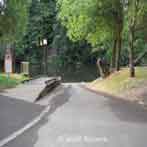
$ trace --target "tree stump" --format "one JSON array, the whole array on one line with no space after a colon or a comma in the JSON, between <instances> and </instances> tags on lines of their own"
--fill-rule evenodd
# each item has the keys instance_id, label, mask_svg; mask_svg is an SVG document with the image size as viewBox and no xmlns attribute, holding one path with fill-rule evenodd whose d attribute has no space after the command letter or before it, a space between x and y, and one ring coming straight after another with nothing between
<instances>
[{"instance_id":1,"label":"tree stump","mask_svg":"<svg viewBox=\"0 0 147 147\"><path fill-rule=\"evenodd\" d=\"M102 78L106 78L110 73L109 69L109 65L107 63L104 59L98 58L97 63L97 64L99 71L100 75Z\"/></svg>"}]
</instances>

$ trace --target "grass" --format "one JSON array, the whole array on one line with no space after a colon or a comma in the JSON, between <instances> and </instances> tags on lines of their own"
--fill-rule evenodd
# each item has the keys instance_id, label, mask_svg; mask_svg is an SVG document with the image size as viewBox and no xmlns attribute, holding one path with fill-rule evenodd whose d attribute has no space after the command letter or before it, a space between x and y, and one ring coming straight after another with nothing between
<instances>
[{"instance_id":1,"label":"grass","mask_svg":"<svg viewBox=\"0 0 147 147\"><path fill-rule=\"evenodd\" d=\"M134 78L130 78L129 75L129 69L127 68L123 68L121 71L117 72L114 73L107 78L102 80L98 79L88 84L88 87L98 91L107 92L105 93L112 94L118 96L124 93L125 92L130 90L134 88L138 88L139 87L145 83L147 84L147 67L136 67L136 77Z\"/></svg>"},{"instance_id":2,"label":"grass","mask_svg":"<svg viewBox=\"0 0 147 147\"><path fill-rule=\"evenodd\" d=\"M8 77L6 74L2 73L0 75L0 90L2 90L8 88L12 88L19 84L23 82L23 81L28 79L28 77L21 74L11 74L9 78Z\"/></svg>"}]
</instances>

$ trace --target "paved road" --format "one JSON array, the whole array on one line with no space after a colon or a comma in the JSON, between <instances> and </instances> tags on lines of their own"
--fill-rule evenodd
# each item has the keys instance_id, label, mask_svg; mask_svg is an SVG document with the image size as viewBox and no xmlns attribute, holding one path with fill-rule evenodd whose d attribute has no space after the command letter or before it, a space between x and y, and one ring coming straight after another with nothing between
<instances>
[{"instance_id":1,"label":"paved road","mask_svg":"<svg viewBox=\"0 0 147 147\"><path fill-rule=\"evenodd\" d=\"M10 89L4 90L1 94L1 95L10 97L10 98L14 99L18 99L30 102L31 103L33 103L36 99L40 93L45 87L46 86L45 81L50 79L52 78L46 77L40 77L42 78L35 79L30 81L23 84L21 84L16 87Z\"/></svg>"},{"instance_id":2,"label":"paved road","mask_svg":"<svg viewBox=\"0 0 147 147\"><path fill-rule=\"evenodd\" d=\"M1 140L7 137L16 131L17 131L33 120L36 117L43 111L44 107L39 105L23 101L23 100L12 99L12 98L0 95L0 140Z\"/></svg>"},{"instance_id":3,"label":"paved road","mask_svg":"<svg viewBox=\"0 0 147 147\"><path fill-rule=\"evenodd\" d=\"M37 125L4 147L147 147L147 111L142 108L138 104L133 104L119 100L107 98L93 93L81 88L77 85L73 85L67 88L64 88L64 93L62 93L56 97L51 101L52 108L49 114Z\"/></svg>"}]
</instances>

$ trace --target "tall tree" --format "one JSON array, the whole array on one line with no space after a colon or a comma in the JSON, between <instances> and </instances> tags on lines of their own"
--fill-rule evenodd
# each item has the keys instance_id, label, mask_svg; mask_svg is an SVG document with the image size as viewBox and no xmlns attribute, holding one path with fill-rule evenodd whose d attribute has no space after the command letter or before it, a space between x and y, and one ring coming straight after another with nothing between
<instances>
[{"instance_id":1,"label":"tall tree","mask_svg":"<svg viewBox=\"0 0 147 147\"><path fill-rule=\"evenodd\" d=\"M121 0L93 0L95 1L87 0L58 0L59 18L64 26L66 27L68 31L68 35L73 41L82 40L86 40L94 46L107 40L111 38L113 38L114 42L113 49L112 54L113 52L112 59L111 63L112 62L111 66L117 70L119 70L119 63L121 47L122 38L123 22L123 4Z\"/></svg>"},{"instance_id":2,"label":"tall tree","mask_svg":"<svg viewBox=\"0 0 147 147\"><path fill-rule=\"evenodd\" d=\"M122 34L123 30L124 16L124 6L122 2L123 1L118 0L114 0L112 4L114 5L113 10L112 9L113 13L112 19L113 18L114 20L114 25L115 27L113 28L115 33L114 36L115 36L114 39L114 50L116 46L116 53L114 53L114 57L116 57L113 59L117 60L115 62L115 70L119 71L120 69L120 58L122 46Z\"/></svg>"},{"instance_id":3,"label":"tall tree","mask_svg":"<svg viewBox=\"0 0 147 147\"><path fill-rule=\"evenodd\" d=\"M4 40L9 42L13 42L17 39L24 33L26 26L27 23L28 7L30 3L30 0L1 0L0 7L0 40Z\"/></svg>"},{"instance_id":4,"label":"tall tree","mask_svg":"<svg viewBox=\"0 0 147 147\"><path fill-rule=\"evenodd\" d=\"M55 0L32 0L32 2L29 8L29 15L27 27L26 32L21 42L20 43L20 47L25 52L24 54L28 56L30 62L34 62L38 61L38 62L42 61L43 58L45 63L46 62L45 66L47 66L47 49L50 49L52 44L53 38L53 26L55 22L56 10L55 4ZM45 47L40 45L40 43L43 39L47 39L46 51L45 48ZM43 56L43 52L44 50L44 54Z\"/></svg>"},{"instance_id":5,"label":"tall tree","mask_svg":"<svg viewBox=\"0 0 147 147\"><path fill-rule=\"evenodd\" d=\"M1 49L1 53L2 51L4 55L5 49L6 48L10 48L14 55L14 45L23 35L25 31L27 22L28 14L28 7L29 5L31 0L1 0L0 3L0 46L1 44L4 48L4 50ZM2 45L3 44L5 45Z\"/></svg>"},{"instance_id":6,"label":"tall tree","mask_svg":"<svg viewBox=\"0 0 147 147\"><path fill-rule=\"evenodd\" d=\"M25 38L26 40L25 44L29 47L34 46L39 46L39 44L40 40L46 38L48 41L48 46L52 41L53 33L52 35L53 30L53 26L55 19L55 14L56 16L55 9L55 1L53 0L48 1L46 0L32 0L32 2L29 9L29 17L28 21L27 30L25 34Z\"/></svg>"},{"instance_id":7,"label":"tall tree","mask_svg":"<svg viewBox=\"0 0 147 147\"><path fill-rule=\"evenodd\" d=\"M130 71L130 77L135 77L135 73L134 60L134 45L136 38L136 31L140 30L140 28L147 26L147 24L145 20L145 19L147 16L147 1L145 0L129 0L128 3L128 16L129 20L128 18L129 35L129 51L130 51L129 55Z\"/></svg>"}]
</instances>

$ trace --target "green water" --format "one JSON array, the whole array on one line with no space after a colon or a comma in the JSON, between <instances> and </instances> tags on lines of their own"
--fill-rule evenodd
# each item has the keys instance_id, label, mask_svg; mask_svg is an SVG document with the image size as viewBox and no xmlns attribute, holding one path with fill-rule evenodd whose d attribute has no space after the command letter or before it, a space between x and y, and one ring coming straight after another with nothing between
<instances>
[{"instance_id":1,"label":"green water","mask_svg":"<svg viewBox=\"0 0 147 147\"><path fill-rule=\"evenodd\" d=\"M62 81L65 82L76 82L91 81L95 79L99 76L98 73L98 71L95 65L83 65L77 68L71 68L72 66L70 68L70 66L66 68L60 68L62 69L51 67L53 66L48 66L48 76L60 76L62 77ZM30 65L30 76L33 77L42 76L43 74L43 69L41 65L34 64L36 65ZM18 73L20 72L20 65L17 65L16 68L15 68ZM2 70L2 65L0 69Z\"/></svg>"},{"instance_id":2,"label":"green water","mask_svg":"<svg viewBox=\"0 0 147 147\"><path fill-rule=\"evenodd\" d=\"M99 76L98 73L96 66L92 65L94 66L83 65L77 68L73 68L69 67L60 69L56 69L50 66L48 68L48 76L60 76L62 77L62 81L65 82L76 82L91 81L95 79ZM34 66L30 66L30 74L32 77L39 76L43 75L43 70L41 66L33 65Z\"/></svg>"}]
</instances>

